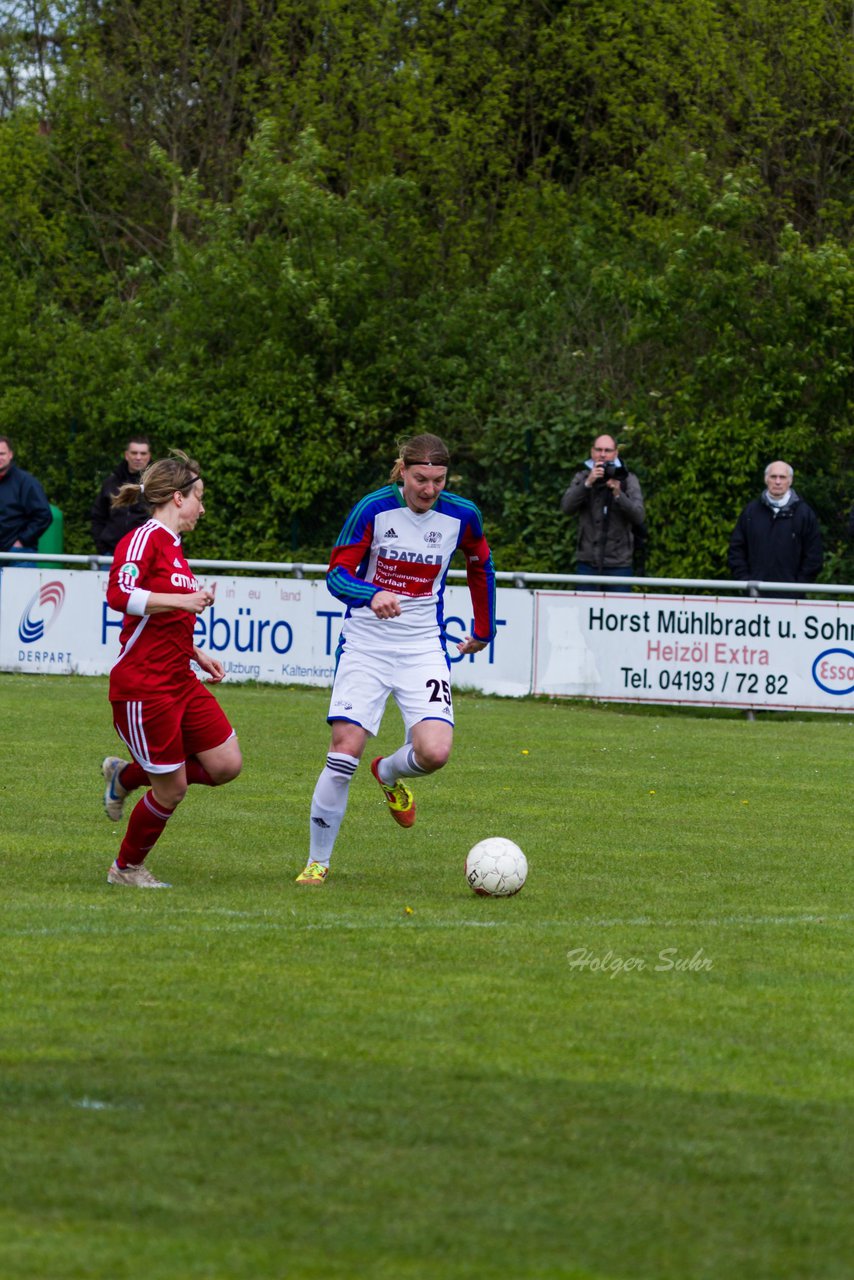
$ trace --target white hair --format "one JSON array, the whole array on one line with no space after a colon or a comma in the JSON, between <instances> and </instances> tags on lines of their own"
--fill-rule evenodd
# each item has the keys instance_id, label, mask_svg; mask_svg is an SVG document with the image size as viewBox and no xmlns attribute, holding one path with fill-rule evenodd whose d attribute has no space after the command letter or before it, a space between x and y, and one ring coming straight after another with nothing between
<instances>
[{"instance_id":1,"label":"white hair","mask_svg":"<svg viewBox=\"0 0 854 1280\"><path fill-rule=\"evenodd\" d=\"M790 483L793 481L794 473L793 468L788 464L781 460L779 464L783 466L787 469ZM772 467L779 465L775 462L771 462L765 467L764 478L767 483L768 474Z\"/></svg>"}]
</instances>

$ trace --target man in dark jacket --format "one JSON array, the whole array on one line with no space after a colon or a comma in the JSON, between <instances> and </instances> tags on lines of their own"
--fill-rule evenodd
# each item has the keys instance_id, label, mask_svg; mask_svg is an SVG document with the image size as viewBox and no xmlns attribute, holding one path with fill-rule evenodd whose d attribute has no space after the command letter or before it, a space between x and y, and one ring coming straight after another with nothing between
<instances>
[{"instance_id":1,"label":"man in dark jacket","mask_svg":"<svg viewBox=\"0 0 854 1280\"><path fill-rule=\"evenodd\" d=\"M50 505L41 484L29 473L14 465L14 452L9 437L0 434L0 551L37 551L38 540L51 524L52 516Z\"/></svg>"},{"instance_id":2,"label":"man in dark jacket","mask_svg":"<svg viewBox=\"0 0 854 1280\"><path fill-rule=\"evenodd\" d=\"M793 469L785 462L777 461L769 464L765 471L766 489L759 498L750 502L741 513L731 536L728 555L729 567L733 578L742 580L809 583L815 581L823 563L822 539L818 519L814 511L800 498L792 487Z\"/></svg>"},{"instance_id":3,"label":"man in dark jacket","mask_svg":"<svg viewBox=\"0 0 854 1280\"><path fill-rule=\"evenodd\" d=\"M645 514L643 498L638 478L623 466L614 437L602 434L593 441L590 458L572 480L561 501L561 510L567 514L579 513L576 573L584 575L632 576L635 536L643 525Z\"/></svg>"},{"instance_id":4,"label":"man in dark jacket","mask_svg":"<svg viewBox=\"0 0 854 1280\"><path fill-rule=\"evenodd\" d=\"M92 537L99 554L112 555L117 544L126 533L144 523L150 513L145 503L137 503L113 510L111 501L125 483L139 483L140 475L151 462L151 444L146 436L131 436L127 444L122 462L104 482L90 513Z\"/></svg>"}]
</instances>

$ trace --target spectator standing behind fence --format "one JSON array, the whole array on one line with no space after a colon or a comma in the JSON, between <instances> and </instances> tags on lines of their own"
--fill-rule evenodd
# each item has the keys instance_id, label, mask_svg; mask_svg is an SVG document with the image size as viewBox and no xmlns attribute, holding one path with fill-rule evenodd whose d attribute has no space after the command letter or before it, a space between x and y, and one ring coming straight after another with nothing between
<instances>
[{"instance_id":1,"label":"spectator standing behind fence","mask_svg":"<svg viewBox=\"0 0 854 1280\"><path fill-rule=\"evenodd\" d=\"M591 456L574 476L561 501L561 510L567 514L579 514L576 573L581 575L632 576L635 541L643 529L645 514L643 497L638 478L625 468L619 456L615 439L609 435L601 435L593 441Z\"/></svg>"},{"instance_id":2,"label":"spectator standing behind fence","mask_svg":"<svg viewBox=\"0 0 854 1280\"><path fill-rule=\"evenodd\" d=\"M14 465L14 452L9 436L0 435L0 551L21 551L36 552L39 539L51 524L52 514L49 502L39 481L29 473Z\"/></svg>"},{"instance_id":3,"label":"spectator standing behind fence","mask_svg":"<svg viewBox=\"0 0 854 1280\"><path fill-rule=\"evenodd\" d=\"M793 468L782 460L767 465L765 472L766 489L759 498L748 503L738 518L730 540L728 558L731 575L734 579L749 581L794 582L815 582L823 562L822 540L818 519L811 507L801 499L792 487Z\"/></svg>"},{"instance_id":4,"label":"spectator standing behind fence","mask_svg":"<svg viewBox=\"0 0 854 1280\"><path fill-rule=\"evenodd\" d=\"M136 502L131 505L114 507L111 502L124 484L138 484L141 476L151 461L151 448L149 439L142 434L129 437L122 461L104 482L90 512L92 538L99 554L112 556L121 538L133 529L142 525L149 517L149 510L144 502Z\"/></svg>"}]
</instances>

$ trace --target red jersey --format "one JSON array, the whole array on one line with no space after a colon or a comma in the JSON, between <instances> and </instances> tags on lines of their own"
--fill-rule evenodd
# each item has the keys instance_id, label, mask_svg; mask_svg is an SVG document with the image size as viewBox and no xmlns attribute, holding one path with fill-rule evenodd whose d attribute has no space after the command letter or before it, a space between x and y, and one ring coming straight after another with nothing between
<instances>
[{"instance_id":1,"label":"red jersey","mask_svg":"<svg viewBox=\"0 0 854 1280\"><path fill-rule=\"evenodd\" d=\"M126 535L117 545L109 577L107 601L110 608L125 614L120 637L120 655L110 673L110 699L120 701L175 694L195 682L197 678L190 665L194 649L193 636L196 614L178 610L147 615L144 611L150 593L193 594L200 586L183 553L180 537L155 519L151 519Z\"/></svg>"}]
</instances>

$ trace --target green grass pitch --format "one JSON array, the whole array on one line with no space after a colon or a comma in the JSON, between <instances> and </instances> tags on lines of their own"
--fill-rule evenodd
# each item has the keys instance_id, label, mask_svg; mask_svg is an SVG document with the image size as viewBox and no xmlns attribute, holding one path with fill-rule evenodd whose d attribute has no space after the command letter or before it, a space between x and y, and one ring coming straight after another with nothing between
<instances>
[{"instance_id":1,"label":"green grass pitch","mask_svg":"<svg viewBox=\"0 0 854 1280\"><path fill-rule=\"evenodd\" d=\"M219 696L241 735L245 773L220 791L193 788L150 860L172 891L110 889L105 875L121 836L101 811L100 759L117 751L102 679L1 676L0 680L2 927L0 1023L0 1275L6 1280L553 1280L850 1280L854 1250L851 1222L852 877L850 799L854 726L849 718L737 717L458 696L456 753L443 773L417 784L418 824L409 832L393 825L365 762L357 773L330 881L319 891L293 886L306 855L307 805L328 744L325 690L223 686ZM516 839L531 863L527 887L511 900L476 899L462 877L466 849L489 833ZM390 705L377 751L398 746L401 720Z\"/></svg>"}]
</instances>

